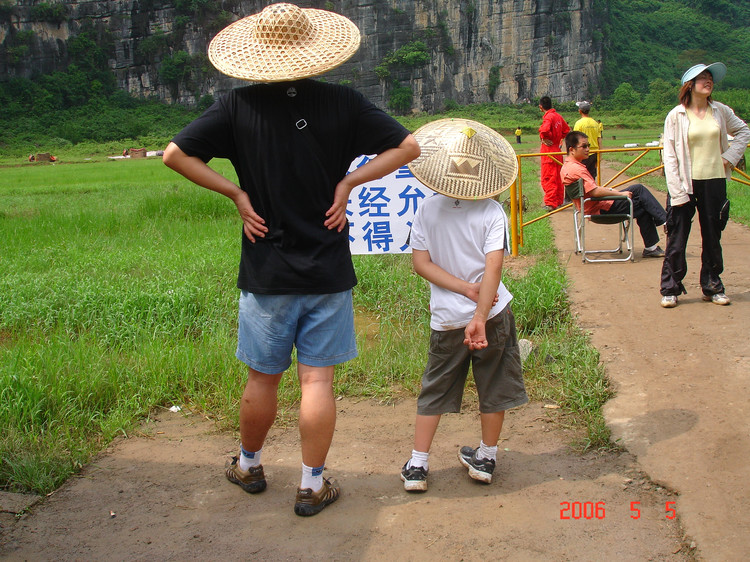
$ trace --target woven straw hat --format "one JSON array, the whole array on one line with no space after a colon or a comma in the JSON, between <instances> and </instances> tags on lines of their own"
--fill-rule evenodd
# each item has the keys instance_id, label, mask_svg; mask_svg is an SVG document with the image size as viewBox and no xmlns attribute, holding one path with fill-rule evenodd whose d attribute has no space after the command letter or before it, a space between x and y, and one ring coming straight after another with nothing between
<instances>
[{"instance_id":1,"label":"woven straw hat","mask_svg":"<svg viewBox=\"0 0 750 562\"><path fill-rule=\"evenodd\" d=\"M302 9L295 5L286 3L270 4L258 14L246 17L231 24L218 33L209 44L208 55L212 64L222 73L243 80L263 82L276 82L300 79L322 74L342 64L356 52L360 43L360 32L354 23L345 17L328 11L316 9Z\"/></svg>"},{"instance_id":2,"label":"woven straw hat","mask_svg":"<svg viewBox=\"0 0 750 562\"><path fill-rule=\"evenodd\" d=\"M407 165L417 179L435 191L453 198L470 200L494 197L506 189L515 181L518 171L518 164L515 151L508 141L494 130L478 122L465 119L442 119L428 123L413 133L421 148L421 155Z\"/></svg>"}]
</instances>

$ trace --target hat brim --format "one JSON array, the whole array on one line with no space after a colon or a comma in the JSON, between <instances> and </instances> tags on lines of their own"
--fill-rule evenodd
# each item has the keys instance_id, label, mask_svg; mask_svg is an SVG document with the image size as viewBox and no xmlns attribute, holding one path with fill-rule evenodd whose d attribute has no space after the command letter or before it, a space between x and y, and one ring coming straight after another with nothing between
<instances>
[{"instance_id":1,"label":"hat brim","mask_svg":"<svg viewBox=\"0 0 750 562\"><path fill-rule=\"evenodd\" d=\"M255 32L259 14L246 17L231 24L218 33L209 44L208 57L215 68L224 74L242 80L264 82L280 82L318 76L339 66L348 60L359 48L361 37L358 27L348 18L332 12L310 8L303 10L313 25L315 33L303 42L292 45L268 44L257 40Z\"/></svg>"},{"instance_id":2,"label":"hat brim","mask_svg":"<svg viewBox=\"0 0 750 562\"><path fill-rule=\"evenodd\" d=\"M724 63L716 62L709 65L698 64L692 67L685 72L682 79L682 84L683 84L694 79L705 70L707 70L711 73L714 83L720 82L725 76L727 72L727 69Z\"/></svg>"},{"instance_id":3,"label":"hat brim","mask_svg":"<svg viewBox=\"0 0 750 562\"><path fill-rule=\"evenodd\" d=\"M465 119L439 119L423 126L413 133L421 148L421 155L407 165L418 180L428 187L441 194L458 199L473 200L494 197L507 189L516 179L518 172L518 161L512 145L496 131L478 122Z\"/></svg>"}]
</instances>

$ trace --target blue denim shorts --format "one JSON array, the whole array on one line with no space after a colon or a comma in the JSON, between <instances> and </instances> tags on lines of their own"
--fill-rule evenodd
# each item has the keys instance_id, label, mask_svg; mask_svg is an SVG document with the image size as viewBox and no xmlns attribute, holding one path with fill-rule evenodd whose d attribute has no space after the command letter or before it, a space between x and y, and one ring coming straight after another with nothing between
<instances>
[{"instance_id":1,"label":"blue denim shorts","mask_svg":"<svg viewBox=\"0 0 750 562\"><path fill-rule=\"evenodd\" d=\"M340 293L316 295L265 295L242 291L239 302L239 318L237 358L256 371L268 374L279 374L288 369L292 362L292 349L296 346L297 358L300 363L314 367L326 367L344 362L357 356L353 314L352 291L348 290Z\"/></svg>"}]
</instances>

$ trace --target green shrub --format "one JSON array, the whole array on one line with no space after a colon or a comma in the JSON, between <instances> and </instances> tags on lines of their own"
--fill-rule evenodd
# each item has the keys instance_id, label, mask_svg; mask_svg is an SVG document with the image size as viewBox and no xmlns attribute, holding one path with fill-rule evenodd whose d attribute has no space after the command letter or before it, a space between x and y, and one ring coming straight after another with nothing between
<instances>
[{"instance_id":1,"label":"green shrub","mask_svg":"<svg viewBox=\"0 0 750 562\"><path fill-rule=\"evenodd\" d=\"M161 63L159 70L159 77L167 84L172 85L176 85L184 81L190 76L191 68L191 57L187 52L181 50L164 58Z\"/></svg>"},{"instance_id":2,"label":"green shrub","mask_svg":"<svg viewBox=\"0 0 750 562\"><path fill-rule=\"evenodd\" d=\"M642 96L637 92L636 92L632 85L626 82L624 82L618 86L610 99L611 106L626 109L631 108L640 102Z\"/></svg>"},{"instance_id":3,"label":"green shrub","mask_svg":"<svg viewBox=\"0 0 750 562\"><path fill-rule=\"evenodd\" d=\"M196 108L200 111L204 111L213 104L215 100L213 96L209 94L201 96L199 100Z\"/></svg>"},{"instance_id":4,"label":"green shrub","mask_svg":"<svg viewBox=\"0 0 750 562\"><path fill-rule=\"evenodd\" d=\"M208 20L205 25L206 31L210 34L214 34L233 22L235 18L232 13L221 9L219 13L209 19Z\"/></svg>"},{"instance_id":5,"label":"green shrub","mask_svg":"<svg viewBox=\"0 0 750 562\"><path fill-rule=\"evenodd\" d=\"M488 87L489 97L494 100L494 95L497 88L501 83L500 74L501 66L493 66L490 70L489 76Z\"/></svg>"},{"instance_id":6,"label":"green shrub","mask_svg":"<svg viewBox=\"0 0 750 562\"><path fill-rule=\"evenodd\" d=\"M730 106L740 118L747 122L750 121L750 90L731 89L727 90L720 90L714 93L713 97L718 101Z\"/></svg>"},{"instance_id":7,"label":"green shrub","mask_svg":"<svg viewBox=\"0 0 750 562\"><path fill-rule=\"evenodd\" d=\"M374 71L377 77L381 80L385 80L390 77L390 71L387 64L381 63L374 68Z\"/></svg>"},{"instance_id":8,"label":"green shrub","mask_svg":"<svg viewBox=\"0 0 750 562\"><path fill-rule=\"evenodd\" d=\"M389 95L388 107L399 114L407 113L412 108L413 93L412 89L406 86L396 85L391 91Z\"/></svg>"},{"instance_id":9,"label":"green shrub","mask_svg":"<svg viewBox=\"0 0 750 562\"><path fill-rule=\"evenodd\" d=\"M394 52L389 52L375 68L374 71L380 80L386 80L391 74L391 69L406 68L415 68L423 66L429 62L430 58L426 45L423 41L413 41L401 47Z\"/></svg>"},{"instance_id":10,"label":"green shrub","mask_svg":"<svg viewBox=\"0 0 750 562\"><path fill-rule=\"evenodd\" d=\"M656 78L649 83L649 93L645 96L644 105L651 109L656 109L667 110L676 105L679 90L677 86L672 84L660 78Z\"/></svg>"},{"instance_id":11,"label":"green shrub","mask_svg":"<svg viewBox=\"0 0 750 562\"><path fill-rule=\"evenodd\" d=\"M9 22L14 14L14 7L9 0L0 0L0 22Z\"/></svg>"},{"instance_id":12,"label":"green shrub","mask_svg":"<svg viewBox=\"0 0 750 562\"><path fill-rule=\"evenodd\" d=\"M144 57L149 62L153 62L155 57L160 55L168 49L169 43L167 35L159 27L153 34L140 40L137 44L136 49L136 53Z\"/></svg>"},{"instance_id":13,"label":"green shrub","mask_svg":"<svg viewBox=\"0 0 750 562\"><path fill-rule=\"evenodd\" d=\"M29 13L29 17L32 21L53 23L59 25L66 21L67 17L67 7L62 3L50 3L42 2L31 7Z\"/></svg>"},{"instance_id":14,"label":"green shrub","mask_svg":"<svg viewBox=\"0 0 750 562\"><path fill-rule=\"evenodd\" d=\"M444 102L444 110L447 111L451 111L456 110L460 107L459 105L455 100L451 99L446 99Z\"/></svg>"}]
</instances>

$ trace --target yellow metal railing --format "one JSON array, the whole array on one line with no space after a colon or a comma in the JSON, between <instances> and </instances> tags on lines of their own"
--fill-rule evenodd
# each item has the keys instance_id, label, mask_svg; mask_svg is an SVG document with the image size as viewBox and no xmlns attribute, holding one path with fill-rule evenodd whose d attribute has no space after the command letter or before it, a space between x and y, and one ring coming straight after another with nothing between
<instances>
[{"instance_id":1,"label":"yellow metal railing","mask_svg":"<svg viewBox=\"0 0 750 562\"><path fill-rule=\"evenodd\" d=\"M746 179L741 179L733 175L732 180L745 185L750 186L750 175L747 174L743 171L736 168L732 172L735 173L739 174Z\"/></svg>"},{"instance_id":2,"label":"yellow metal railing","mask_svg":"<svg viewBox=\"0 0 750 562\"><path fill-rule=\"evenodd\" d=\"M550 156L562 166L562 158L566 153L562 152L517 154L519 172L516 180L510 189L510 200L511 252L513 256L517 256L519 246L523 246L523 229L527 226L546 218L556 213L567 209L574 204L570 203L526 222L523 221L523 205L518 205L523 199L522 159L535 157ZM613 183L638 161L650 151L663 150L663 146L653 146L651 147L640 147L592 150L591 154L597 154L597 177L601 179L601 159L600 154L606 153L629 152L640 152L637 156L623 168L617 172L602 186L616 188L663 169L663 164L618 182ZM734 172L741 175L744 179L732 175L732 180L750 186L750 176L741 170L734 168Z\"/></svg>"}]
</instances>

